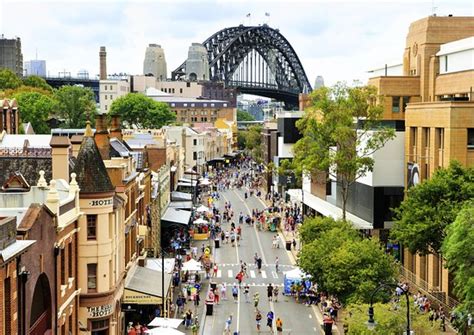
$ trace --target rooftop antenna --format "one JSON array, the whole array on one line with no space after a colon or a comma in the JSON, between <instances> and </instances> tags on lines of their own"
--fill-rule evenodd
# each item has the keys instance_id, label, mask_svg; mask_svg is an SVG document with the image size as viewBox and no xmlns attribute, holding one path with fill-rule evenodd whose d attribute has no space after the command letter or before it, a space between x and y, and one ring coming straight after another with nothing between
<instances>
[{"instance_id":1,"label":"rooftop antenna","mask_svg":"<svg viewBox=\"0 0 474 335\"><path fill-rule=\"evenodd\" d=\"M437 15L436 13L437 7L435 5L435 0L432 0L432 16L436 16Z\"/></svg>"}]
</instances>

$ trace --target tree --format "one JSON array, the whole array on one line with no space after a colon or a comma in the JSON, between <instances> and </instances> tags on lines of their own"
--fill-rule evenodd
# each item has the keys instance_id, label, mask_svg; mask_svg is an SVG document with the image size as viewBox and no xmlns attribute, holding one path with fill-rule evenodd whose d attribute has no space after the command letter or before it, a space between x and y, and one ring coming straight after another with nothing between
<instances>
[{"instance_id":1,"label":"tree","mask_svg":"<svg viewBox=\"0 0 474 335\"><path fill-rule=\"evenodd\" d=\"M237 121L255 121L255 117L248 112L243 110L237 110Z\"/></svg>"},{"instance_id":2,"label":"tree","mask_svg":"<svg viewBox=\"0 0 474 335\"><path fill-rule=\"evenodd\" d=\"M238 147L240 150L244 150L246 145L246 139L247 131L238 131L237 136L237 143Z\"/></svg>"},{"instance_id":3,"label":"tree","mask_svg":"<svg viewBox=\"0 0 474 335\"><path fill-rule=\"evenodd\" d=\"M13 89L20 87L22 83L21 81L14 72L8 69L0 69L0 90Z\"/></svg>"},{"instance_id":4,"label":"tree","mask_svg":"<svg viewBox=\"0 0 474 335\"><path fill-rule=\"evenodd\" d=\"M261 134L262 128L259 124L249 127L249 128L246 134L245 143L245 147L250 153L253 159L259 164L262 160L263 156L263 152L261 144Z\"/></svg>"},{"instance_id":5,"label":"tree","mask_svg":"<svg viewBox=\"0 0 474 335\"><path fill-rule=\"evenodd\" d=\"M383 112L383 106L376 103L377 99L375 87L349 87L344 84L339 84L331 88L323 87L311 93L312 107L307 110L302 119L297 122L297 126L303 136L294 146L295 162L300 172L311 175L324 170L337 181L341 193L343 220L346 218L346 208L350 187L358 179L373 169L374 162L372 154L384 146L395 134L393 129L382 127L379 122Z\"/></svg>"},{"instance_id":6,"label":"tree","mask_svg":"<svg viewBox=\"0 0 474 335\"><path fill-rule=\"evenodd\" d=\"M347 334L374 334L385 335L402 334L406 329L406 304L405 297L400 297L400 302L382 303L373 304L376 324L373 330L369 331L367 327L368 316L367 316L369 304L350 304L345 310L342 319L348 330ZM428 314L420 314L415 308L414 304L410 302L410 329L416 334L435 334L439 329L440 322L431 323L428 318Z\"/></svg>"},{"instance_id":7,"label":"tree","mask_svg":"<svg viewBox=\"0 0 474 335\"><path fill-rule=\"evenodd\" d=\"M30 122L32 125L36 133L41 134L48 134L50 130L46 122L50 115L54 113L57 107L57 102L53 97L36 92L25 92L14 95L18 102L20 115L20 120L25 123Z\"/></svg>"},{"instance_id":8,"label":"tree","mask_svg":"<svg viewBox=\"0 0 474 335\"><path fill-rule=\"evenodd\" d=\"M48 90L47 90L37 87L27 86L23 85L13 89L7 89L5 90L6 91L0 92L0 97L5 98L9 98L13 97L18 94L35 92L40 94L49 96L53 96L53 92Z\"/></svg>"},{"instance_id":9,"label":"tree","mask_svg":"<svg viewBox=\"0 0 474 335\"><path fill-rule=\"evenodd\" d=\"M407 196L401 204L395 211L396 224L391 231L392 238L400 242L412 252L424 255L435 252L440 252L441 246L446 235L446 227L455 221L457 215L465 202L474 198L474 168L463 168L459 162L453 161L447 169L438 169L431 178L407 190Z\"/></svg>"},{"instance_id":10,"label":"tree","mask_svg":"<svg viewBox=\"0 0 474 335\"><path fill-rule=\"evenodd\" d=\"M303 246L298 263L304 271L312 276L322 290L336 295L341 302L369 302L371 293L382 282L393 282L396 277L395 260L383 250L378 240L362 238L358 233L348 222L341 220L336 221L331 218L318 218L307 219L302 226L301 235ZM384 297L382 291L377 297Z\"/></svg>"},{"instance_id":11,"label":"tree","mask_svg":"<svg viewBox=\"0 0 474 335\"><path fill-rule=\"evenodd\" d=\"M93 120L95 115L96 107L94 96L94 94L91 89L78 86L71 86L67 85L61 87L54 92L54 96L58 102L58 111L57 113L59 117L65 120L64 128L84 128L88 119Z\"/></svg>"},{"instance_id":12,"label":"tree","mask_svg":"<svg viewBox=\"0 0 474 335\"><path fill-rule=\"evenodd\" d=\"M53 90L51 86L45 81L45 79L35 75L31 75L33 76L29 76L24 79L23 80L23 85L27 86L32 87L40 88L46 91L52 92Z\"/></svg>"},{"instance_id":13,"label":"tree","mask_svg":"<svg viewBox=\"0 0 474 335\"><path fill-rule=\"evenodd\" d=\"M168 105L165 103L155 101L151 98L139 93L130 93L117 99L111 104L111 114L116 114L120 116L122 121L128 126L130 127L134 125L139 128L159 128L175 121L177 116L170 110Z\"/></svg>"},{"instance_id":14,"label":"tree","mask_svg":"<svg viewBox=\"0 0 474 335\"><path fill-rule=\"evenodd\" d=\"M470 201L465 203L464 207L458 214L454 222L446 228L446 236L443 242L442 247L443 254L446 260L446 265L450 271L454 276L454 291L461 304L458 309L460 311L474 311L474 201Z\"/></svg>"}]
</instances>

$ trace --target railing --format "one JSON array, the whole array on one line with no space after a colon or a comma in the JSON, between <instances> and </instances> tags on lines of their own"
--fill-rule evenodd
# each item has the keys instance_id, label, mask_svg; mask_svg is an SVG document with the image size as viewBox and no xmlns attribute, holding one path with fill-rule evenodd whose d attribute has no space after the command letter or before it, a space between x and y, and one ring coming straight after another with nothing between
<instances>
[{"instance_id":1,"label":"railing","mask_svg":"<svg viewBox=\"0 0 474 335\"><path fill-rule=\"evenodd\" d=\"M32 148L14 147L10 147L8 148L0 148L0 156L9 157L36 157L47 158L51 157L52 152L50 148Z\"/></svg>"},{"instance_id":2,"label":"railing","mask_svg":"<svg viewBox=\"0 0 474 335\"><path fill-rule=\"evenodd\" d=\"M438 290L440 288L434 287L422 279L418 277L413 273L400 265L399 270L400 276L409 283L411 288L415 288L420 291L428 297L431 301L441 305L445 310L450 311L456 307L460 303L444 292Z\"/></svg>"}]
</instances>

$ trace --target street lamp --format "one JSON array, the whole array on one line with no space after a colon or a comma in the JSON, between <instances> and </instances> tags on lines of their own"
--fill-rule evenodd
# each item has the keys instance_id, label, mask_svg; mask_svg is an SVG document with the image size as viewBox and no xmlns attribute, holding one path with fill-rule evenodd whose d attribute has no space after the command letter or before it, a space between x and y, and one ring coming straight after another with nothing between
<instances>
[{"instance_id":1,"label":"street lamp","mask_svg":"<svg viewBox=\"0 0 474 335\"><path fill-rule=\"evenodd\" d=\"M372 293L370 299L370 303L368 311L369 320L367 322L367 328L372 331L375 327L376 323L374 318L374 314L373 299L376 293L383 288L399 288L406 298L406 305L407 310L406 314L407 318L406 329L406 335L410 335L410 314L409 309L410 311L409 293L408 289L406 290L397 284L381 283Z\"/></svg>"}]
</instances>

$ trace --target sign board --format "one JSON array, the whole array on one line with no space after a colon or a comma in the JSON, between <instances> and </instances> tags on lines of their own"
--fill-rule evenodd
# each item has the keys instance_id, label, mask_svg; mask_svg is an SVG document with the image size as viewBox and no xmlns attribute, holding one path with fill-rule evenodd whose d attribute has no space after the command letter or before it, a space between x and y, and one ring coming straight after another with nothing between
<instances>
[{"instance_id":1,"label":"sign board","mask_svg":"<svg viewBox=\"0 0 474 335\"><path fill-rule=\"evenodd\" d=\"M89 206L94 207L100 207L109 206L113 205L113 201L112 198L107 198L105 199L98 199L92 200L89 202Z\"/></svg>"},{"instance_id":2,"label":"sign board","mask_svg":"<svg viewBox=\"0 0 474 335\"><path fill-rule=\"evenodd\" d=\"M125 289L124 292L123 299L123 303L126 304L140 304L147 305L162 304L162 300L161 297L157 297L138 292L127 289Z\"/></svg>"},{"instance_id":3,"label":"sign board","mask_svg":"<svg viewBox=\"0 0 474 335\"><path fill-rule=\"evenodd\" d=\"M87 307L87 310L89 318L99 318L108 316L112 314L113 312L113 305L111 304L105 304L107 305L95 306Z\"/></svg>"}]
</instances>

